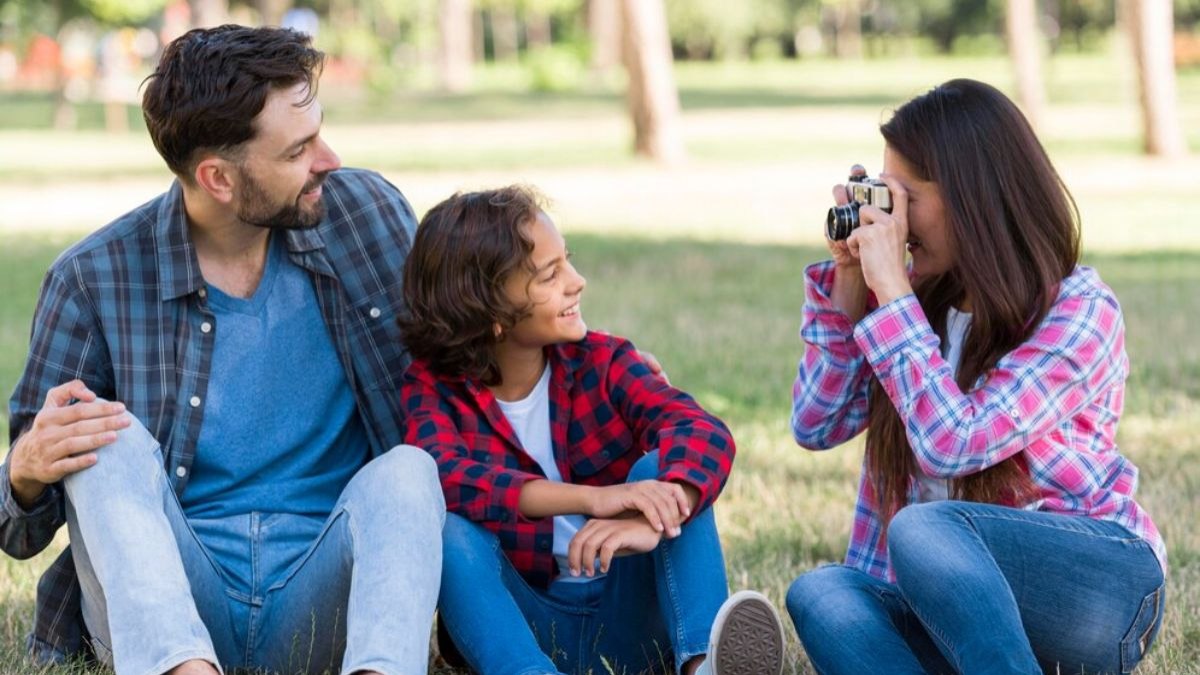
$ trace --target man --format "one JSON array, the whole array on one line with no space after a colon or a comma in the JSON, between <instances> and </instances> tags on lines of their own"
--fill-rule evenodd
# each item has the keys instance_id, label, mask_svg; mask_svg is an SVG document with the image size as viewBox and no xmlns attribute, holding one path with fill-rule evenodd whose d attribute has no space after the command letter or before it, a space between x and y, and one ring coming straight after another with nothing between
<instances>
[{"instance_id":1,"label":"man","mask_svg":"<svg viewBox=\"0 0 1200 675\"><path fill-rule=\"evenodd\" d=\"M11 402L13 450L0 470L0 547L20 559L42 551L65 522L72 544L41 580L30 650L38 661L59 661L86 646L119 673L215 673L222 667L294 672L424 673L429 629L438 591L444 506L434 464L426 453L401 443L396 380L409 362L396 328L403 265L416 227L413 212L399 191L374 173L345 169L320 136L322 113L314 95L323 58L304 35L284 29L225 26L189 32L168 46L144 93L143 111L153 142L177 179L168 191L93 234L63 254L47 272L34 322L29 358Z\"/></svg>"}]
</instances>

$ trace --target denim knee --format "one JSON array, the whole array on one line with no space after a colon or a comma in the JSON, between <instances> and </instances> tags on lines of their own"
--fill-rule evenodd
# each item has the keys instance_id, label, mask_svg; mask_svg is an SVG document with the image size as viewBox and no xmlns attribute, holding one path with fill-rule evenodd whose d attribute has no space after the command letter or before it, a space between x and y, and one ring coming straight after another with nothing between
<instances>
[{"instance_id":1,"label":"denim knee","mask_svg":"<svg viewBox=\"0 0 1200 675\"><path fill-rule=\"evenodd\" d=\"M375 509L381 500L386 500L386 507L398 513L416 514L432 511L441 522L445 516L445 504L435 461L429 454L413 446L399 445L371 461L358 471L344 491L348 504L365 501L372 504Z\"/></svg>"},{"instance_id":2,"label":"denim knee","mask_svg":"<svg viewBox=\"0 0 1200 675\"><path fill-rule=\"evenodd\" d=\"M117 486L135 485L142 486L156 485L165 475L158 450L159 443L136 417L130 414L131 425L116 432L116 440L96 450L97 462L93 466L65 477L64 485L70 495L81 489L97 488L103 492L110 492Z\"/></svg>"},{"instance_id":3,"label":"denim knee","mask_svg":"<svg viewBox=\"0 0 1200 675\"><path fill-rule=\"evenodd\" d=\"M626 482L633 482L645 480L653 480L657 479L659 471L659 451L654 451L646 454L639 458L630 471L626 478Z\"/></svg>"},{"instance_id":4,"label":"denim knee","mask_svg":"<svg viewBox=\"0 0 1200 675\"><path fill-rule=\"evenodd\" d=\"M835 628L841 620L845 619L854 622L854 604L846 602L843 593L856 589L860 585L858 577L863 573L843 565L831 564L811 570L798 577L789 587L785 601L787 610L798 631L802 631L802 625L806 617L820 616L822 624ZM844 617L848 609L851 616Z\"/></svg>"},{"instance_id":5,"label":"denim knee","mask_svg":"<svg viewBox=\"0 0 1200 675\"><path fill-rule=\"evenodd\" d=\"M940 557L942 549L935 544L944 539L950 529L960 525L968 526L958 507L960 503L951 500L908 505L895 514L889 524L887 532L887 550L893 566L917 563L932 556Z\"/></svg>"}]
</instances>

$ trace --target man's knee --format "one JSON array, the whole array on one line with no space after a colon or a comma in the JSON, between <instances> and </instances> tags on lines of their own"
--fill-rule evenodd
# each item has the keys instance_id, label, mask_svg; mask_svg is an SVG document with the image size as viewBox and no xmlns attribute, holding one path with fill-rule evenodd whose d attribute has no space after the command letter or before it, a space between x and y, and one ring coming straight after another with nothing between
<instances>
[{"instance_id":1,"label":"man's knee","mask_svg":"<svg viewBox=\"0 0 1200 675\"><path fill-rule=\"evenodd\" d=\"M69 495L93 487L109 492L120 490L119 486L136 486L155 485L163 475L163 469L158 442L138 419L131 415L131 423L128 427L118 430L116 440L96 450L97 462L90 467L65 477L62 482Z\"/></svg>"},{"instance_id":2,"label":"man's knee","mask_svg":"<svg viewBox=\"0 0 1200 675\"><path fill-rule=\"evenodd\" d=\"M353 492L377 498L386 495L391 507L409 513L427 510L435 512L440 522L445 517L445 505L436 463L427 452L410 445L399 445L371 461L355 476L349 489Z\"/></svg>"}]
</instances>

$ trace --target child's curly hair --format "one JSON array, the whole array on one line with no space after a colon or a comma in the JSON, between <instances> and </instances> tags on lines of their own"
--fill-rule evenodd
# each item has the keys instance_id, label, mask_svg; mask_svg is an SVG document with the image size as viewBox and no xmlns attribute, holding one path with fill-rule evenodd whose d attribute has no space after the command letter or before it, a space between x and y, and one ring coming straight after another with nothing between
<instances>
[{"instance_id":1,"label":"child's curly hair","mask_svg":"<svg viewBox=\"0 0 1200 675\"><path fill-rule=\"evenodd\" d=\"M528 314L529 306L513 304L505 295L505 282L520 266L533 271L531 257L534 245L524 229L542 210L546 200L535 189L519 184L498 189L456 194L433 207L422 219L405 266L403 290L408 312L398 319L404 340L413 357L427 362L433 371L446 376L479 378L487 386L500 383L500 375L492 350L504 333ZM495 327L502 328L498 337Z\"/></svg>"}]
</instances>

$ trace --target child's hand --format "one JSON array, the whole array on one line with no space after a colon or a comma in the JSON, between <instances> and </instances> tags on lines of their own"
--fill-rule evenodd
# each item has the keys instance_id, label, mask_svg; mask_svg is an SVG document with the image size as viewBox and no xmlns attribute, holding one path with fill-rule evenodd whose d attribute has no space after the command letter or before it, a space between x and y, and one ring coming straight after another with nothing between
<instances>
[{"instance_id":1,"label":"child's hand","mask_svg":"<svg viewBox=\"0 0 1200 675\"><path fill-rule=\"evenodd\" d=\"M581 572L590 577L595 575L598 560L600 573L607 573L613 558L617 556L650 552L662 541L662 535L642 515L621 519L591 519L573 537L568 549L569 574L579 576Z\"/></svg>"},{"instance_id":2,"label":"child's hand","mask_svg":"<svg viewBox=\"0 0 1200 675\"><path fill-rule=\"evenodd\" d=\"M592 488L589 497L589 509L586 514L594 518L615 518L636 513L641 514L655 531L670 538L678 536L682 522L690 516L691 506L689 498L681 485L669 482L653 480L646 480L603 487Z\"/></svg>"}]
</instances>

